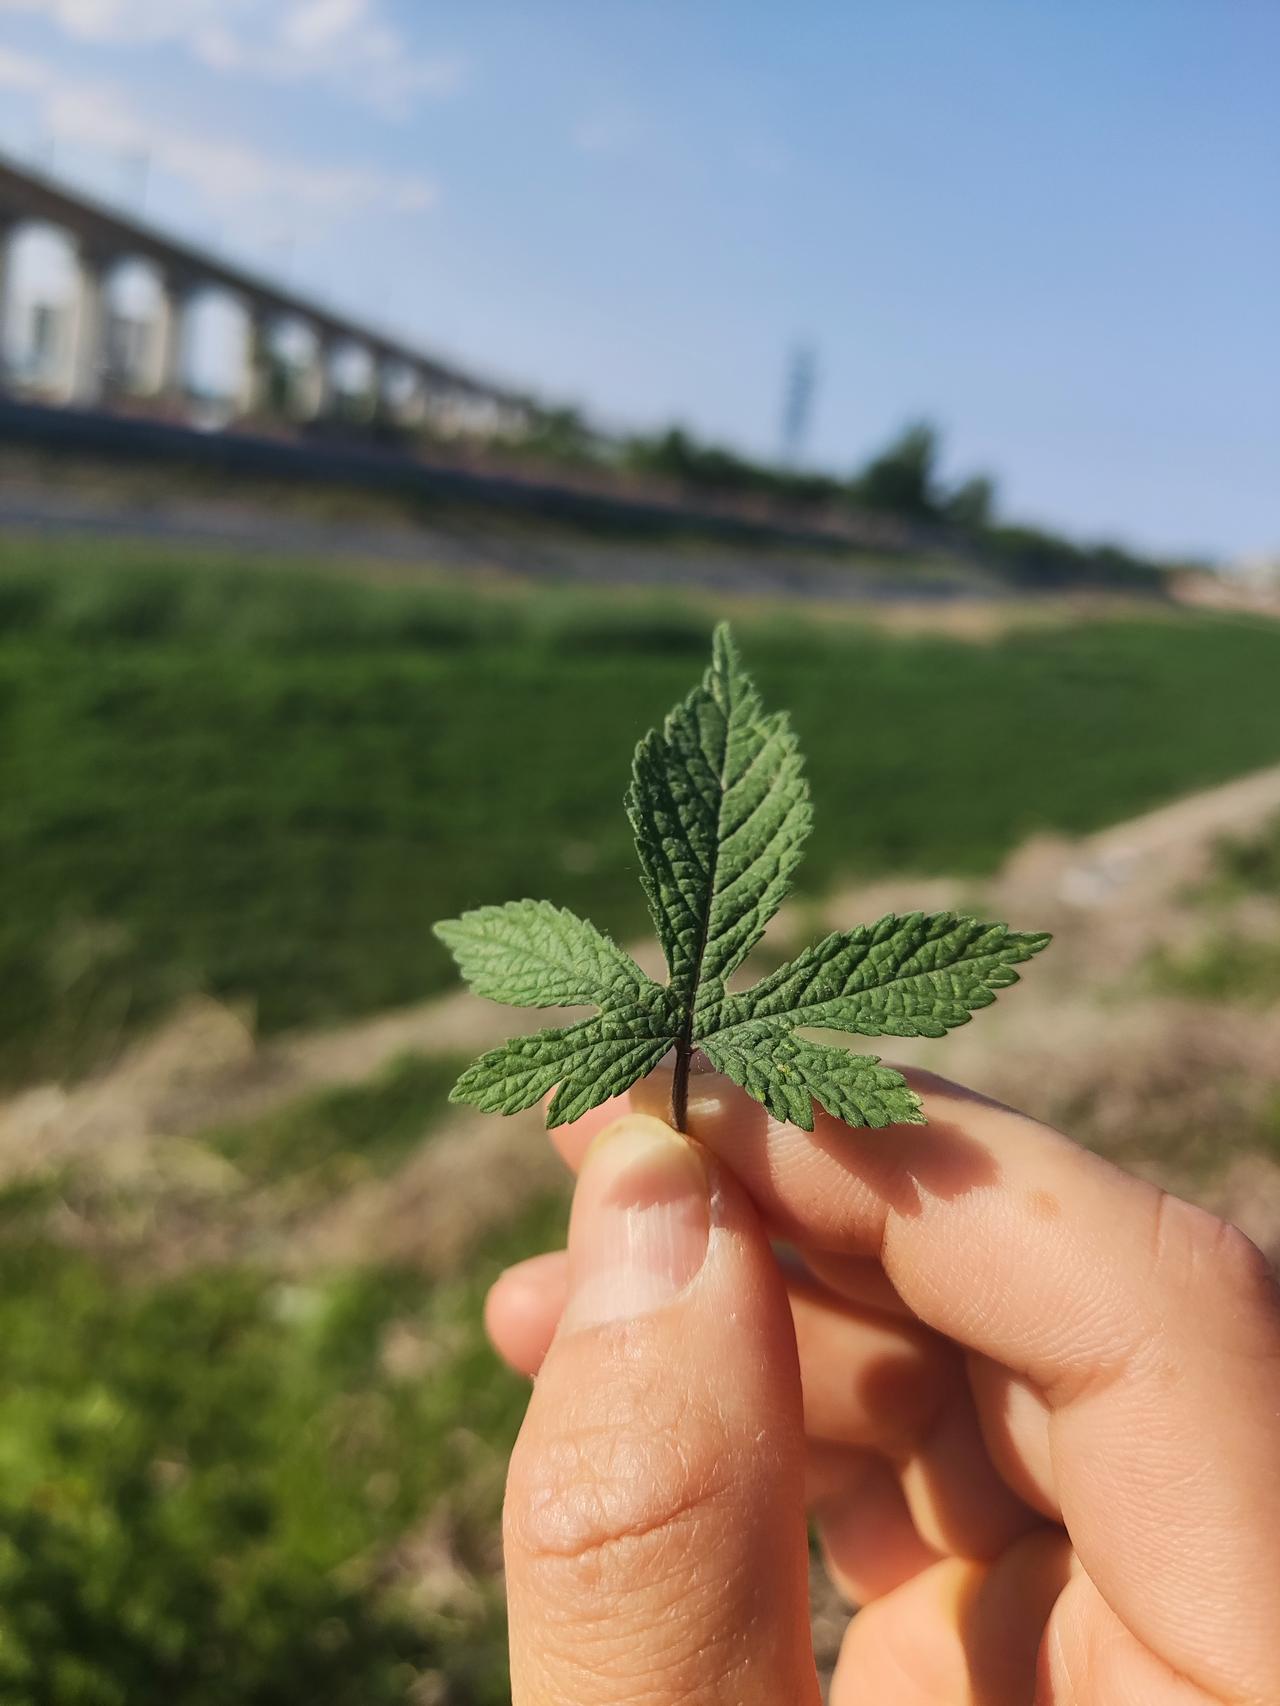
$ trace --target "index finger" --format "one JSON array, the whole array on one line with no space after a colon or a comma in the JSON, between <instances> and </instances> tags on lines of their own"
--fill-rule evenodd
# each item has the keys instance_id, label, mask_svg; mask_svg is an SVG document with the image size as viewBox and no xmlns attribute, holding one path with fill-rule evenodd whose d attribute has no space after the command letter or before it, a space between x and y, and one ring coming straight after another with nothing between
<instances>
[{"instance_id":1,"label":"index finger","mask_svg":"<svg viewBox=\"0 0 1280 1706\"><path fill-rule=\"evenodd\" d=\"M1280 1471L1280 1305L1266 1261L1240 1232L1117 1168L1034 1120L924 1072L907 1074L923 1098L928 1125L854 1132L818 1110L813 1134L776 1121L727 1079L709 1073L691 1081L688 1129L735 1170L777 1232L799 1244L826 1252L878 1257L898 1294L923 1322L1023 1377L1046 1402L1057 1495L1071 1538L1092 1584L1132 1633L1180 1674L1226 1699L1280 1698L1280 1663L1274 1639L1280 1571ZM630 1092L634 1104L658 1112L668 1095L661 1071ZM571 1163L596 1117L556 1135Z\"/></svg>"}]
</instances>

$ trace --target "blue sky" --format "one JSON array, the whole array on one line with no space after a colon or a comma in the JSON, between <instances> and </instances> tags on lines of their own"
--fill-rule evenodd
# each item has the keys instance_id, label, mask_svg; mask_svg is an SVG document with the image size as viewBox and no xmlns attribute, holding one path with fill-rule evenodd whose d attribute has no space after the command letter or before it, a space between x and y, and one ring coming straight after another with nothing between
<instances>
[{"instance_id":1,"label":"blue sky","mask_svg":"<svg viewBox=\"0 0 1280 1706\"><path fill-rule=\"evenodd\" d=\"M676 418L758 454L776 449L787 351L800 338L817 347L821 370L807 459L849 469L907 418L927 413L944 427L950 471L994 470L1009 514L1159 549L1216 552L1280 551L1280 6L1273 0L836 0L636 0L468 0L0 0L0 146L44 161L197 237L218 242L493 373L584 404L609 421L646 426Z\"/></svg>"}]
</instances>

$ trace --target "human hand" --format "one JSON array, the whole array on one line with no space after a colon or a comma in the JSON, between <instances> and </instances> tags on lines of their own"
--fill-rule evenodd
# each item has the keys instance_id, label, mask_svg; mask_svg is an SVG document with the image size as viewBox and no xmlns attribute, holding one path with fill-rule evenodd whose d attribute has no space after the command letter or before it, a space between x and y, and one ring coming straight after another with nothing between
<instances>
[{"instance_id":1,"label":"human hand","mask_svg":"<svg viewBox=\"0 0 1280 1706\"><path fill-rule=\"evenodd\" d=\"M689 1144L649 1115L665 1106L661 1074L553 1136L579 1177L568 1249L508 1271L490 1293L487 1324L500 1352L537 1381L510 1469L505 1524L515 1706L811 1706L818 1698L808 1627L806 1494L833 1579L858 1606L831 1686L834 1706L1276 1706L1280 1699L1280 1295L1263 1257L1238 1230L1131 1177L1028 1118L926 1074L912 1073L930 1124L853 1134L820 1113L813 1135L779 1124L721 1077L695 1079ZM784 1273L767 1242L770 1233L802 1253L805 1271Z\"/></svg>"}]
</instances>

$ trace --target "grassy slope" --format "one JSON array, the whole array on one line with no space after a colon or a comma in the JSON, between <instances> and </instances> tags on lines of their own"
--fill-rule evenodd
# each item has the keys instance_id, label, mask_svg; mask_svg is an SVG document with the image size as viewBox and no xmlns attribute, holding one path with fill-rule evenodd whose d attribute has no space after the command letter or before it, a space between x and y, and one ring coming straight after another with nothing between
<instances>
[{"instance_id":1,"label":"grassy slope","mask_svg":"<svg viewBox=\"0 0 1280 1706\"><path fill-rule=\"evenodd\" d=\"M184 572L161 564L69 567L63 551L9 546L0 585L0 883L0 1072L12 1079L86 1065L123 1032L192 988L254 1003L264 1029L308 1023L418 998L442 987L449 973L429 923L471 903L527 893L570 901L625 935L645 923L620 801L633 741L688 687L701 665L707 624L703 614L556 595L507 603L272 573ZM984 871L1032 829L1083 831L1280 756L1280 628L1221 619L1155 616L1026 631L986 646L776 617L741 624L741 636L770 702L791 705L811 766L818 821L803 880L815 890L846 873L893 869Z\"/></svg>"}]
</instances>

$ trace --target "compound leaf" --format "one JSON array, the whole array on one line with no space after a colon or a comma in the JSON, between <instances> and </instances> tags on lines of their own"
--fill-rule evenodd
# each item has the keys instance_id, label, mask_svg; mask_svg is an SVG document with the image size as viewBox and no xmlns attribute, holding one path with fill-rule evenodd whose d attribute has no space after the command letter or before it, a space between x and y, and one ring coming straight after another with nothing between
<instances>
[{"instance_id":1,"label":"compound leaf","mask_svg":"<svg viewBox=\"0 0 1280 1706\"><path fill-rule=\"evenodd\" d=\"M936 1037L967 1020L1019 977L1014 967L1042 949L1050 938L947 913L895 915L828 937L744 992L727 993L726 983L758 940L786 894L811 823L799 749L784 714L766 714L725 625L719 626L705 678L637 748L626 802L653 920L668 962L669 983L658 985L596 928L548 902L526 901L480 908L436 927L476 993L519 1006L595 1005L599 1013L576 1024L515 1039L482 1056L459 1078L452 1099L508 1114L529 1106L558 1085L546 1123L560 1125L626 1089L674 1049L673 1118L683 1125L691 1057L695 1048L777 1117L812 1131L815 1103L851 1127L922 1122L921 1103L899 1074L873 1058L801 1037L799 1029L836 1030L871 1036Z\"/></svg>"},{"instance_id":2,"label":"compound leaf","mask_svg":"<svg viewBox=\"0 0 1280 1706\"><path fill-rule=\"evenodd\" d=\"M465 980L477 995L514 1006L604 1006L614 1001L635 1000L652 982L634 961L593 925L551 902L526 900L478 908L435 926L435 934L449 947Z\"/></svg>"}]
</instances>

